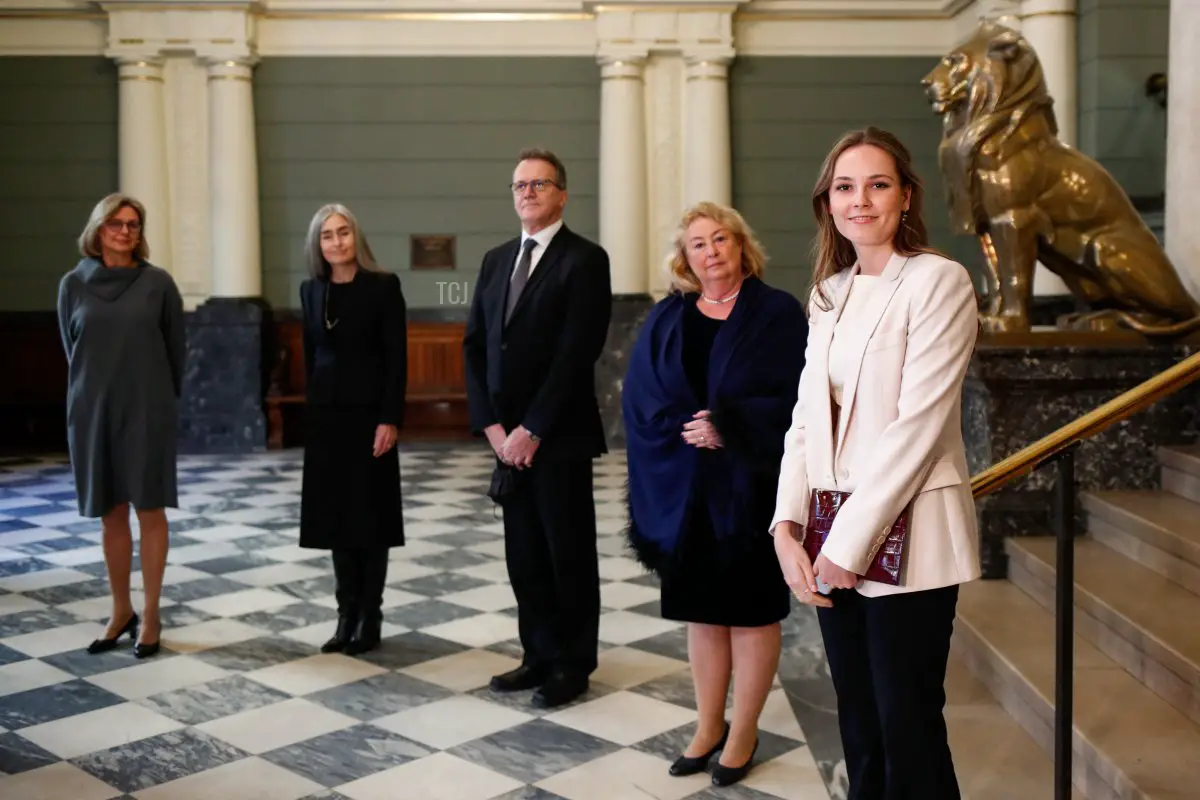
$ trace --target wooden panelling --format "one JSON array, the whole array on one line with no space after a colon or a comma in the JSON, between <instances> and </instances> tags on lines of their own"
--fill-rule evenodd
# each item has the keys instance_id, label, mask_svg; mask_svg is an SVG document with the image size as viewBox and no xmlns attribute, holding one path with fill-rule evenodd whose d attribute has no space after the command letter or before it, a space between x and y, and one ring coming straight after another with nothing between
<instances>
[{"instance_id":1,"label":"wooden panelling","mask_svg":"<svg viewBox=\"0 0 1200 800\"><path fill-rule=\"evenodd\" d=\"M408 338L409 384L407 395L409 400L465 400L466 394L462 341L464 325L455 323L424 324L410 325Z\"/></svg>"},{"instance_id":2,"label":"wooden panelling","mask_svg":"<svg viewBox=\"0 0 1200 800\"><path fill-rule=\"evenodd\" d=\"M0 313L0 340L5 343L0 349L0 452L65 452L67 448L65 429L67 366L54 312Z\"/></svg>"},{"instance_id":3,"label":"wooden panelling","mask_svg":"<svg viewBox=\"0 0 1200 800\"><path fill-rule=\"evenodd\" d=\"M405 422L402 439L456 439L469 437L462 346L464 324L459 322L425 322L409 321L407 355L408 365ZM275 448L302 445L305 382L302 331L299 319L277 322L276 330L280 361L275 366L266 400L269 446Z\"/></svg>"},{"instance_id":4,"label":"wooden panelling","mask_svg":"<svg viewBox=\"0 0 1200 800\"><path fill-rule=\"evenodd\" d=\"M65 411L67 368L54 312L0 313L0 376L0 453L66 452ZM408 382L404 439L460 439L469 437L462 353L463 322L408 322ZM263 407L268 416L269 438L273 447L302 445L305 376L300 320L281 316L275 327L277 350L279 357Z\"/></svg>"}]
</instances>

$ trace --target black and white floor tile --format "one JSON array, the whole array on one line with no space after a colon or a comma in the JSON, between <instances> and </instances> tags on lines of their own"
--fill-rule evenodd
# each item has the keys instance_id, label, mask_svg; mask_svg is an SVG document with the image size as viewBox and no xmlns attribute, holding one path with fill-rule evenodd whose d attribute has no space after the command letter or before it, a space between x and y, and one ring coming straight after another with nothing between
<instances>
[{"instance_id":1,"label":"black and white floor tile","mask_svg":"<svg viewBox=\"0 0 1200 800\"><path fill-rule=\"evenodd\" d=\"M622 453L597 461L596 500L599 517L603 608L600 665L587 695L567 708L544 711L531 707L529 693L501 696L486 688L491 675L516 665L519 654L514 600L507 580L500 513L484 495L492 461L479 447L407 446L402 453L408 545L391 551L382 648L356 658L318 653L334 622L333 583L328 554L296 546L302 455L294 451L233 457L187 457L180 462L181 509L171 511L172 541L163 600L163 651L157 658L136 662L129 645L96 657L83 650L101 632L110 610L98 521L78 517L70 472L62 459L0 461L0 798L187 800L196 799L506 800L690 798L827 798L843 792L832 694L813 616L798 608L787 621L780 679L763 715L757 766L740 786L714 790L707 774L672 779L665 768L689 739L695 716L683 627L659 617L657 584L623 551Z\"/></svg>"}]
</instances>

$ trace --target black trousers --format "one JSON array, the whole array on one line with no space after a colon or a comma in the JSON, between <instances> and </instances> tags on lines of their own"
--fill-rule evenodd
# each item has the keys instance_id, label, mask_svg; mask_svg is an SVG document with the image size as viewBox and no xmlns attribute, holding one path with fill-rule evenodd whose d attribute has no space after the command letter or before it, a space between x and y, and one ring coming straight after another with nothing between
<instances>
[{"instance_id":1,"label":"black trousers","mask_svg":"<svg viewBox=\"0 0 1200 800\"><path fill-rule=\"evenodd\" d=\"M368 619L382 616L383 595L388 565L389 552L387 548L333 548L332 555L336 584L335 593L339 616L355 619Z\"/></svg>"},{"instance_id":2,"label":"black trousers","mask_svg":"<svg viewBox=\"0 0 1200 800\"><path fill-rule=\"evenodd\" d=\"M943 715L945 700L944 684L959 587L949 587L867 599L854 590L834 590L830 595L834 606L817 610L837 699L840 730L849 779L848 800L956 800L960 798Z\"/></svg>"},{"instance_id":3,"label":"black trousers","mask_svg":"<svg viewBox=\"0 0 1200 800\"><path fill-rule=\"evenodd\" d=\"M587 677L597 666L598 633L600 606L596 520L593 489L593 467L591 459L538 462L535 457L534 464L519 473L512 493L504 501L503 508L507 569L518 605L519 636L524 650L524 665Z\"/></svg>"}]
</instances>

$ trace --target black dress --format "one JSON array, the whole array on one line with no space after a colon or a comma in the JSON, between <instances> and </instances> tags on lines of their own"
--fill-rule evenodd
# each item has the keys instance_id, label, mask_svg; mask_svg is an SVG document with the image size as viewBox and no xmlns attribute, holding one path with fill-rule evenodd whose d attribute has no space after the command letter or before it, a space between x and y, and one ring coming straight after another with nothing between
<instances>
[{"instance_id":1,"label":"black dress","mask_svg":"<svg viewBox=\"0 0 1200 800\"><path fill-rule=\"evenodd\" d=\"M791 600L790 591L783 578L771 537L760 531L748 531L729 542L717 542L708 510L696 501L704 497L706 483L723 480L721 465L724 455L719 451L701 449L688 525L681 537L678 551L661 572L661 613L664 618L678 621L737 627L755 627L777 623L789 615ZM690 302L684 313L684 368L697 399L707 406L709 358L713 342L725 321L707 317Z\"/></svg>"},{"instance_id":2,"label":"black dress","mask_svg":"<svg viewBox=\"0 0 1200 800\"><path fill-rule=\"evenodd\" d=\"M359 271L350 283L339 284L321 280L306 281L301 291L304 319L306 366L305 446L299 546L337 550L365 550L377 552L405 544L398 447L377 458L372 452L377 429L382 424L402 425L407 368L405 306L398 279L394 274Z\"/></svg>"}]
</instances>

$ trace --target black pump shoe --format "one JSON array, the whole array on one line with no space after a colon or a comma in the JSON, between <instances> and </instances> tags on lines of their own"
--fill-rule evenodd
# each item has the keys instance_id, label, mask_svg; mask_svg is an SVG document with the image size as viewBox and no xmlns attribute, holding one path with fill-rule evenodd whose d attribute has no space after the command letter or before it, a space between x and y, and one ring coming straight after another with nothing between
<instances>
[{"instance_id":1,"label":"black pump shoe","mask_svg":"<svg viewBox=\"0 0 1200 800\"><path fill-rule=\"evenodd\" d=\"M759 745L757 740L750 756L743 765L736 767L728 767L718 763L714 768L712 774L712 785L720 787L729 786L742 780L748 773L752 767L755 754Z\"/></svg>"},{"instance_id":2,"label":"black pump shoe","mask_svg":"<svg viewBox=\"0 0 1200 800\"><path fill-rule=\"evenodd\" d=\"M682 755L673 762L669 770L670 775L679 777L692 775L704 771L712 757L725 746L730 732L730 726L727 722L725 731L717 744L706 753L697 757L689 757Z\"/></svg>"},{"instance_id":3,"label":"black pump shoe","mask_svg":"<svg viewBox=\"0 0 1200 800\"><path fill-rule=\"evenodd\" d=\"M103 638L99 638L90 643L86 650L90 654L97 654L110 651L116 648L119 641L123 635L128 634L136 643L139 621L139 617L135 612L121 629L117 633L112 639Z\"/></svg>"},{"instance_id":4,"label":"black pump shoe","mask_svg":"<svg viewBox=\"0 0 1200 800\"><path fill-rule=\"evenodd\" d=\"M335 634L325 643L321 646L320 651L324 653L342 652L351 641L356 625L356 621L354 617L346 615L339 617Z\"/></svg>"},{"instance_id":5,"label":"black pump shoe","mask_svg":"<svg viewBox=\"0 0 1200 800\"><path fill-rule=\"evenodd\" d=\"M160 647L160 642L156 642L148 644L138 642L134 648L134 654L136 659L144 659L158 654Z\"/></svg>"}]
</instances>

